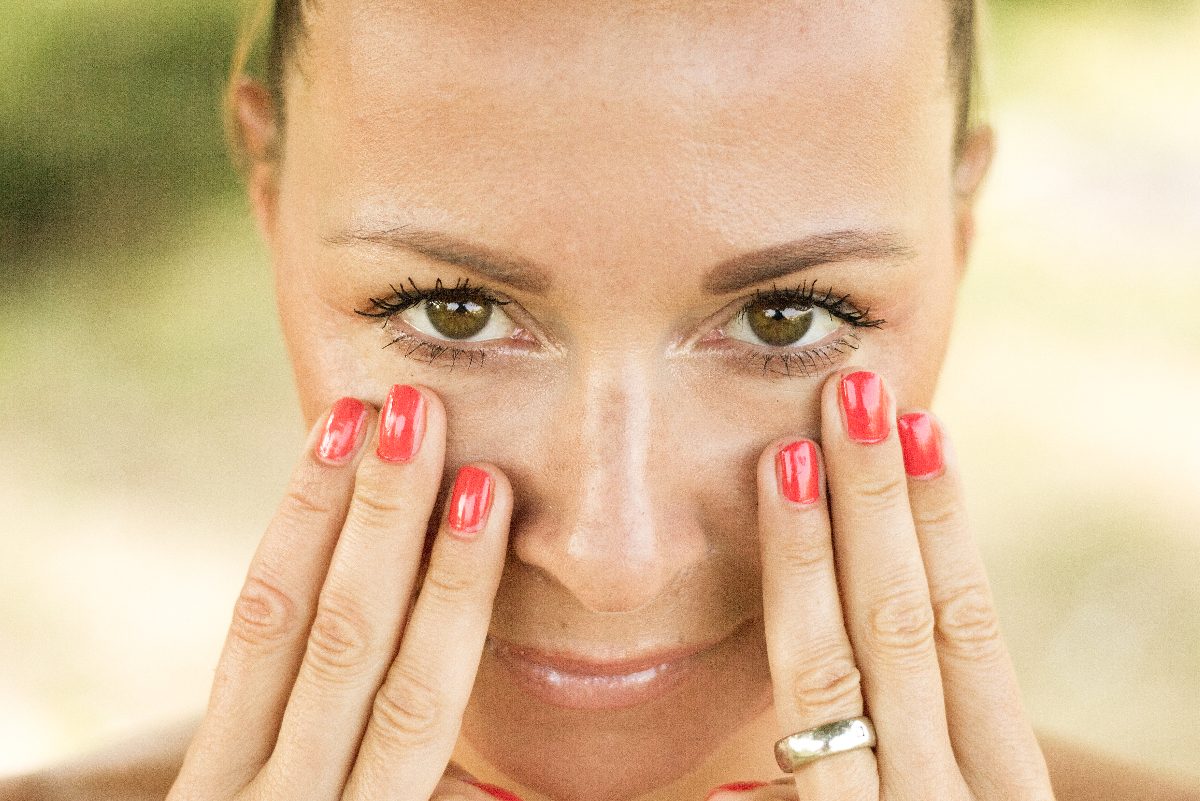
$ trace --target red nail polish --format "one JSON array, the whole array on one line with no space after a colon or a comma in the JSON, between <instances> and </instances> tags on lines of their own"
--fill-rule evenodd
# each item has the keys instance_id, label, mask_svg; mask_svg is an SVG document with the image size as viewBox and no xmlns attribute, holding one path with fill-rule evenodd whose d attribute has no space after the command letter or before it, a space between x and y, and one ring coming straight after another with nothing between
<instances>
[{"instance_id":1,"label":"red nail polish","mask_svg":"<svg viewBox=\"0 0 1200 801\"><path fill-rule=\"evenodd\" d=\"M339 463L349 458L357 448L359 435L366 419L366 406L354 397L345 397L337 401L329 412L321 438L316 450L317 455L326 462Z\"/></svg>"},{"instance_id":2,"label":"red nail polish","mask_svg":"<svg viewBox=\"0 0 1200 801\"><path fill-rule=\"evenodd\" d=\"M919 412L902 415L897 422L898 433L902 448L906 474L916 478L933 478L942 472L944 464L941 440L937 425L929 414Z\"/></svg>"},{"instance_id":3,"label":"red nail polish","mask_svg":"<svg viewBox=\"0 0 1200 801\"><path fill-rule=\"evenodd\" d=\"M383 460L393 462L408 462L420 447L425 431L425 400L418 390L408 385L395 385L388 394L380 418L377 454Z\"/></svg>"},{"instance_id":4,"label":"red nail polish","mask_svg":"<svg viewBox=\"0 0 1200 801\"><path fill-rule=\"evenodd\" d=\"M789 501L803 505L815 503L819 497L819 476L816 452L814 444L807 440L799 440L780 448L776 455L775 466L777 478L781 494Z\"/></svg>"},{"instance_id":5,"label":"red nail polish","mask_svg":"<svg viewBox=\"0 0 1200 801\"><path fill-rule=\"evenodd\" d=\"M503 788L493 785L476 781L471 781L470 784L501 801L522 801L517 795Z\"/></svg>"},{"instance_id":6,"label":"red nail polish","mask_svg":"<svg viewBox=\"0 0 1200 801\"><path fill-rule=\"evenodd\" d=\"M758 781L740 781L722 785L712 789L706 796L705 801L709 801L722 792L743 792L761 788L767 786L768 782Z\"/></svg>"},{"instance_id":7,"label":"red nail polish","mask_svg":"<svg viewBox=\"0 0 1200 801\"><path fill-rule=\"evenodd\" d=\"M887 406L882 380L874 372L860 371L844 376L840 385L840 396L846 430L852 440L865 444L881 442L887 438L890 429Z\"/></svg>"},{"instance_id":8,"label":"red nail polish","mask_svg":"<svg viewBox=\"0 0 1200 801\"><path fill-rule=\"evenodd\" d=\"M448 522L451 529L462 534L473 534L482 529L492 498L492 478L488 472L472 466L468 465L460 468L453 488L448 515Z\"/></svg>"}]
</instances>

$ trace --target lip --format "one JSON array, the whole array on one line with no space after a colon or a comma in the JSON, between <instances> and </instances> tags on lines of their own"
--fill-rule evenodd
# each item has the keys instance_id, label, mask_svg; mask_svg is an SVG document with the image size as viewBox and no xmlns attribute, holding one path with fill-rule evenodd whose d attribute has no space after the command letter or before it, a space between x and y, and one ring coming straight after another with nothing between
<instances>
[{"instance_id":1,"label":"lip","mask_svg":"<svg viewBox=\"0 0 1200 801\"><path fill-rule=\"evenodd\" d=\"M575 709L618 709L646 703L663 695L681 683L705 655L730 637L726 635L715 641L657 651L619 660L604 660L562 651L548 651L517 645L490 637L487 642L487 649L509 672L518 685L535 697L551 705Z\"/></svg>"}]
</instances>

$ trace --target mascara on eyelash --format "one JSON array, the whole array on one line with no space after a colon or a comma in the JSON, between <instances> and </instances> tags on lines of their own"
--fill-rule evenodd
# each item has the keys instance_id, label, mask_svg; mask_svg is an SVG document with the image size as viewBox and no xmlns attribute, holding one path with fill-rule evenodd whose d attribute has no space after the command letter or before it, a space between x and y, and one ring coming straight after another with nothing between
<instances>
[{"instance_id":1,"label":"mascara on eyelash","mask_svg":"<svg viewBox=\"0 0 1200 801\"><path fill-rule=\"evenodd\" d=\"M450 362L446 367L451 368L455 367L460 356L466 354L468 367L473 366L477 355L481 365L485 362L486 353L483 349L461 348L450 345L440 345L423 340L401 331L393 330L393 338L382 347L386 349L401 342L412 342L412 346L403 355L407 358L414 358L427 364L432 365L442 356L449 354ZM422 348L426 349L428 356L424 358L414 354L419 353ZM383 326L387 327L387 319Z\"/></svg>"},{"instance_id":2,"label":"mascara on eyelash","mask_svg":"<svg viewBox=\"0 0 1200 801\"><path fill-rule=\"evenodd\" d=\"M816 291L817 282L815 278L811 283L803 282L796 288L781 288L773 283L770 290L755 290L754 302L789 304L820 308L856 327L880 327L886 322L881 319L870 319L870 308L861 309L851 302L849 293L836 297L832 286L828 287L823 294ZM744 308L739 313L746 312Z\"/></svg>"},{"instance_id":3,"label":"mascara on eyelash","mask_svg":"<svg viewBox=\"0 0 1200 801\"><path fill-rule=\"evenodd\" d=\"M411 308L424 301L452 300L471 300L498 306L508 305L511 301L503 300L492 294L486 287L472 286L469 278L457 280L453 287L445 286L440 277L435 279L435 286L431 289L421 289L410 275L407 279L412 289L411 293L402 283L401 288L388 284L394 294L386 298L372 297L368 299L371 309L366 311L355 309L355 313L365 317L376 318L387 318Z\"/></svg>"},{"instance_id":4,"label":"mascara on eyelash","mask_svg":"<svg viewBox=\"0 0 1200 801\"><path fill-rule=\"evenodd\" d=\"M817 291L817 280L793 288L781 287L773 283L770 290L755 290L753 299L746 302L737 314L744 315L751 303L763 303L820 308L856 328L874 328L883 326L886 320L870 318L870 309L861 309L850 301L850 294L835 295L832 285L822 293ZM437 277L433 289L420 289L410 275L408 282L412 289L390 285L394 295L388 298L369 298L373 310L366 311L354 310L357 314L372 318L383 318L383 328L388 329L392 317L425 301L448 300L470 300L502 306L512 302L496 298L486 287L470 286L470 278L457 280L453 287L448 287ZM851 331L845 336L817 348L767 353L757 350L748 353L750 359L762 361L763 376L774 375L793 377L808 377L836 363L832 354L844 355L850 350L858 350L861 338ZM412 344L403 355L432 365L444 356L449 356L449 368L456 366L460 356L466 355L468 366L473 366L477 355L482 365L487 351L477 348L460 348L431 342L393 328L391 340L384 345L384 349L403 342ZM783 369L772 369L771 364L779 361ZM423 348L426 356L419 355Z\"/></svg>"},{"instance_id":5,"label":"mascara on eyelash","mask_svg":"<svg viewBox=\"0 0 1200 801\"><path fill-rule=\"evenodd\" d=\"M750 354L750 360L755 361L761 360L763 378L772 375L791 377L810 377L816 374L822 369L828 369L836 366L836 361L831 355L834 351L839 355L845 355L848 351L844 349L857 350L860 346L861 337L852 332L844 337L821 347L804 351L779 353L765 353L758 352ZM777 359L783 366L783 370L771 369L770 364ZM793 372L792 367L793 363L797 363L797 372Z\"/></svg>"},{"instance_id":6,"label":"mascara on eyelash","mask_svg":"<svg viewBox=\"0 0 1200 801\"><path fill-rule=\"evenodd\" d=\"M738 312L738 316L745 316L752 304L801 307L806 309L819 308L855 328L879 328L885 324L886 320L870 318L870 308L862 309L850 301L850 294L837 295L831 285L823 293L816 290L816 280L792 288L781 288L774 284L768 291L756 290L754 298ZM761 362L762 376L810 377L825 369L830 369L836 366L838 356L843 356L860 347L861 337L851 330L837 339L821 346L804 349L793 349L783 346L776 350L752 349L747 355L752 362Z\"/></svg>"}]
</instances>

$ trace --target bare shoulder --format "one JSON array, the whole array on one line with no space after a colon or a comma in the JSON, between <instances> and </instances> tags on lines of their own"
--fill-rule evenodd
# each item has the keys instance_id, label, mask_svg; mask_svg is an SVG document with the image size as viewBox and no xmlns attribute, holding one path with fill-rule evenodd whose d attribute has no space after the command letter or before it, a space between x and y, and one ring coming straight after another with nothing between
<instances>
[{"instance_id":1,"label":"bare shoulder","mask_svg":"<svg viewBox=\"0 0 1200 801\"><path fill-rule=\"evenodd\" d=\"M201 718L195 717L146 732L83 757L26 777L0 781L0 800L5 801L93 801L100 798L109 801L163 801L180 770L184 755Z\"/></svg>"},{"instance_id":2,"label":"bare shoulder","mask_svg":"<svg viewBox=\"0 0 1200 801\"><path fill-rule=\"evenodd\" d=\"M1180 777L1160 774L1134 763L1123 761L1062 738L1039 733L1039 739L1058 801L1200 801L1200 780L1189 781Z\"/></svg>"}]
</instances>

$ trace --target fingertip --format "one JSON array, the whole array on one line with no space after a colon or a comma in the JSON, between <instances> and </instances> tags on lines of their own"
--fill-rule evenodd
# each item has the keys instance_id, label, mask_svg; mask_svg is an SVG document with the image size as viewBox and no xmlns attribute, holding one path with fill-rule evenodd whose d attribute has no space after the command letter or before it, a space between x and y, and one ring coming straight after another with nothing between
<instances>
[{"instance_id":1,"label":"fingertip","mask_svg":"<svg viewBox=\"0 0 1200 801\"><path fill-rule=\"evenodd\" d=\"M341 466L352 460L364 441L369 412L365 403L354 396L345 396L333 403L326 412L322 423L314 427L315 441L312 448L312 453L316 459L330 466Z\"/></svg>"},{"instance_id":2,"label":"fingertip","mask_svg":"<svg viewBox=\"0 0 1200 801\"><path fill-rule=\"evenodd\" d=\"M520 797L511 791L496 785L475 780L467 783L484 792L491 799L495 799L498 801L523 801Z\"/></svg>"},{"instance_id":3,"label":"fingertip","mask_svg":"<svg viewBox=\"0 0 1200 801\"><path fill-rule=\"evenodd\" d=\"M916 410L900 414L897 419L897 431L902 450L905 472L910 478L918 480L929 480L941 477L945 472L944 439L941 425L933 414L925 410Z\"/></svg>"},{"instance_id":4,"label":"fingertip","mask_svg":"<svg viewBox=\"0 0 1200 801\"><path fill-rule=\"evenodd\" d=\"M764 455L764 462L769 455L769 464L764 464L760 479L767 486L773 486L773 496L777 502L793 508L808 508L816 505L822 495L823 480L819 446L813 440L801 437L777 439Z\"/></svg>"},{"instance_id":5,"label":"fingertip","mask_svg":"<svg viewBox=\"0 0 1200 801\"><path fill-rule=\"evenodd\" d=\"M450 534L461 539L477 539L485 532L496 531L502 538L506 538L512 511L513 499L511 483L503 470L492 462L469 462L461 465L456 472L445 506L444 519Z\"/></svg>"},{"instance_id":6,"label":"fingertip","mask_svg":"<svg viewBox=\"0 0 1200 801\"><path fill-rule=\"evenodd\" d=\"M738 781L731 782L715 787L706 794L705 801L712 801L726 793L735 794L739 794L769 786L768 782L756 780Z\"/></svg>"}]
</instances>

